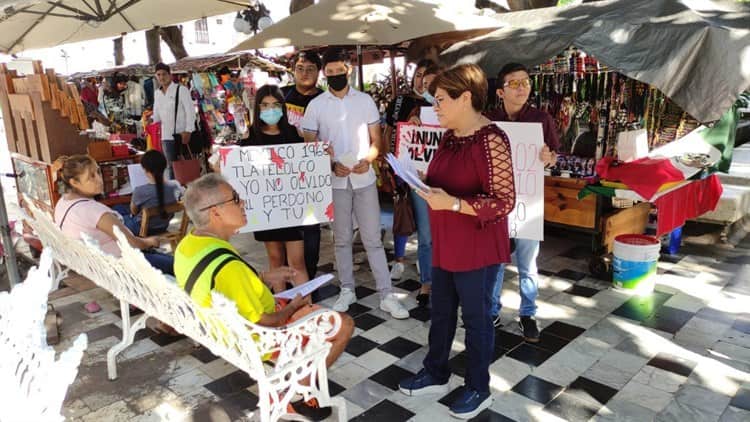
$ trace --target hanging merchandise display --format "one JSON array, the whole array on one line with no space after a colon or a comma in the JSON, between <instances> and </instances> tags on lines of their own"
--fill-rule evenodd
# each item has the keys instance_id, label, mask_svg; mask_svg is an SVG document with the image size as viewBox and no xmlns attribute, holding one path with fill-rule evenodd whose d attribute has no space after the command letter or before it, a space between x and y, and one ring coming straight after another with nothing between
<instances>
[{"instance_id":1,"label":"hanging merchandise display","mask_svg":"<svg viewBox=\"0 0 750 422\"><path fill-rule=\"evenodd\" d=\"M619 133L643 128L647 130L649 150L673 141L687 134L699 126L698 122L658 90L646 84L624 76L576 48L572 47L561 54L531 70L532 88L531 101L539 108L555 117L562 145L557 165L551 169L552 174L573 177L586 177L593 176L596 161L604 157L617 157L617 142Z\"/></svg>"}]
</instances>

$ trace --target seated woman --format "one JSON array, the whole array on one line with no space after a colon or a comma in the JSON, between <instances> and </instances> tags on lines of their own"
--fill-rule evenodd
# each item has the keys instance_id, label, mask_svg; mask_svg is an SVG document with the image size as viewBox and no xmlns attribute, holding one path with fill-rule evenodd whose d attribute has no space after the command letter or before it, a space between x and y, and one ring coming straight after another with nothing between
<instances>
[{"instance_id":1,"label":"seated woman","mask_svg":"<svg viewBox=\"0 0 750 422\"><path fill-rule=\"evenodd\" d=\"M124 223L132 233L139 234L142 222L140 213L144 208L159 207L160 215L149 219L148 235L152 235L165 232L173 215L165 212L164 207L175 203L181 199L184 191L181 185L175 180L164 180L164 173L167 163L165 156L157 150L149 150L141 158L141 165L148 180L147 184L138 186L134 189L129 207L122 205L112 207L123 216Z\"/></svg>"},{"instance_id":2,"label":"seated woman","mask_svg":"<svg viewBox=\"0 0 750 422\"><path fill-rule=\"evenodd\" d=\"M285 144L303 142L295 127L288 123L287 114L282 93L276 85L264 85L258 89L255 99L253 123L249 139L242 141L241 146L251 145L259 146ZM303 235L302 226L291 227L253 232L257 241L263 242L266 248L271 269L280 268L287 262L297 272L292 281L296 285L306 282L308 278L305 263Z\"/></svg>"},{"instance_id":3,"label":"seated woman","mask_svg":"<svg viewBox=\"0 0 750 422\"><path fill-rule=\"evenodd\" d=\"M119 214L107 206L93 199L103 192L103 182L99 167L94 159L87 155L75 155L68 157L62 157L61 178L66 187L67 191L56 204L54 215L55 221L62 231L71 237L80 240L81 233L85 233L97 241L102 251L115 256L120 256L120 251L114 235L114 227L118 228L126 237L130 246L142 250L147 261L155 268L169 275L174 275L173 264L174 260L172 256L149 250L159 246L161 240L155 236L143 238L134 235L123 223Z\"/></svg>"}]
</instances>

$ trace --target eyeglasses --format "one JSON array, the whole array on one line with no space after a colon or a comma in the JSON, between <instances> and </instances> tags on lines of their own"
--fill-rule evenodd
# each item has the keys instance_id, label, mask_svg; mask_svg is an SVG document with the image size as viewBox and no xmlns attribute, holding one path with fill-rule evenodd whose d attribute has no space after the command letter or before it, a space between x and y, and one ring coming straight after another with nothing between
<instances>
[{"instance_id":1,"label":"eyeglasses","mask_svg":"<svg viewBox=\"0 0 750 422\"><path fill-rule=\"evenodd\" d=\"M275 109L281 109L282 105L282 104L278 102L273 102L275 103L261 103L260 105L260 109L262 110Z\"/></svg>"},{"instance_id":2,"label":"eyeglasses","mask_svg":"<svg viewBox=\"0 0 750 422\"><path fill-rule=\"evenodd\" d=\"M295 72L304 73L317 73L318 71L317 67L313 66L309 66L305 67L301 66L296 66L294 70Z\"/></svg>"},{"instance_id":3,"label":"eyeglasses","mask_svg":"<svg viewBox=\"0 0 750 422\"><path fill-rule=\"evenodd\" d=\"M241 201L241 199L239 195L236 191L232 191L232 198L221 202L219 202L202 208L198 211L204 211L214 207L220 206L230 202L234 203L235 205L239 205Z\"/></svg>"},{"instance_id":4,"label":"eyeglasses","mask_svg":"<svg viewBox=\"0 0 750 422\"><path fill-rule=\"evenodd\" d=\"M508 87L512 89L518 89L521 87L528 88L531 86L531 82L529 78L524 78L526 79L514 80L508 81L504 83L503 87Z\"/></svg>"}]
</instances>

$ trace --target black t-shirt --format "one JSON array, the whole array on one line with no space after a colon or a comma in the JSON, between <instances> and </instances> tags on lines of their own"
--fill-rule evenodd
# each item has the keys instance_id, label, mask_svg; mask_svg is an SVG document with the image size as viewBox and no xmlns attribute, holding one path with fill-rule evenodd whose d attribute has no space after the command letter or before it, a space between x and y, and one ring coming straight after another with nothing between
<instances>
[{"instance_id":1,"label":"black t-shirt","mask_svg":"<svg viewBox=\"0 0 750 422\"><path fill-rule=\"evenodd\" d=\"M253 146L276 145L303 142L303 139L292 125L284 129L283 127L280 134L272 135L261 133L260 136L256 136L254 131L251 128L249 137L241 141L240 146Z\"/></svg>"},{"instance_id":2,"label":"black t-shirt","mask_svg":"<svg viewBox=\"0 0 750 422\"><path fill-rule=\"evenodd\" d=\"M281 88L285 101L289 123L295 127L299 127L301 121L307 106L312 100L323 92L321 89L316 88L316 93L311 95L305 95L300 93L295 87L295 85L291 85Z\"/></svg>"},{"instance_id":3,"label":"black t-shirt","mask_svg":"<svg viewBox=\"0 0 750 422\"><path fill-rule=\"evenodd\" d=\"M385 118L386 124L392 127L390 139L390 145L391 151L395 151L396 133L396 126L398 122L407 122L410 114L416 107L431 106L428 102L421 98L410 95L398 95L396 99L390 102L386 109Z\"/></svg>"},{"instance_id":4,"label":"black t-shirt","mask_svg":"<svg viewBox=\"0 0 750 422\"><path fill-rule=\"evenodd\" d=\"M408 121L409 114L417 107L430 106L430 104L423 99L415 97L411 95L399 95L386 107L385 120L386 124L395 128L396 123Z\"/></svg>"}]
</instances>

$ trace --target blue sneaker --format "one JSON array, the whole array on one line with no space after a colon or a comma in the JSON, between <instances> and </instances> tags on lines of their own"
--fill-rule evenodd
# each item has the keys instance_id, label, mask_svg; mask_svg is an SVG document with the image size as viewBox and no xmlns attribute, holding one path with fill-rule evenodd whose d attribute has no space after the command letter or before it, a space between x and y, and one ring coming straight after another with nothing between
<instances>
[{"instance_id":1,"label":"blue sneaker","mask_svg":"<svg viewBox=\"0 0 750 422\"><path fill-rule=\"evenodd\" d=\"M402 393L408 396L419 396L429 394L438 394L436 393L447 394L449 391L449 386L447 381L442 384L424 369L422 369L415 375L400 381L399 388Z\"/></svg>"},{"instance_id":2,"label":"blue sneaker","mask_svg":"<svg viewBox=\"0 0 750 422\"><path fill-rule=\"evenodd\" d=\"M462 394L451 404L449 412L452 416L461 419L469 419L473 418L486 409L492 404L493 399L490 392L480 393L468 387L464 387Z\"/></svg>"}]
</instances>

